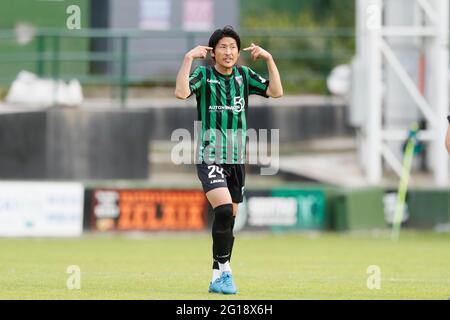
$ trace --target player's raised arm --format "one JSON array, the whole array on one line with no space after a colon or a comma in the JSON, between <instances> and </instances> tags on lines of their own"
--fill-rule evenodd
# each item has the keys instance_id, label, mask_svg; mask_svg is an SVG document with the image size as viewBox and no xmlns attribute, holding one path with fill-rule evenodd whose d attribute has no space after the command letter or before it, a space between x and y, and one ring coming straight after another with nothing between
<instances>
[{"instance_id":1,"label":"player's raised arm","mask_svg":"<svg viewBox=\"0 0 450 320\"><path fill-rule=\"evenodd\" d=\"M212 47L202 46L197 46L186 54L177 76L176 81L175 96L179 99L184 99L188 98L191 93L189 82L189 75L193 60L199 58L206 58L208 51L212 50Z\"/></svg>"},{"instance_id":2,"label":"player's raised arm","mask_svg":"<svg viewBox=\"0 0 450 320\"><path fill-rule=\"evenodd\" d=\"M252 43L250 47L245 48L242 50L250 52L253 60L261 58L265 60L267 64L269 75L269 85L266 92L269 97L277 98L283 96L283 90L280 75L276 65L272 56L269 52L258 46Z\"/></svg>"}]
</instances>

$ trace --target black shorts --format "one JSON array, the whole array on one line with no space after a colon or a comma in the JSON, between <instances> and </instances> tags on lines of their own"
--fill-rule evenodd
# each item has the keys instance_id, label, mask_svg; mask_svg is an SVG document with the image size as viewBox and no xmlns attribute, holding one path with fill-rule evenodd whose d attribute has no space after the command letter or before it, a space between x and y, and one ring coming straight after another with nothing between
<instances>
[{"instance_id":1,"label":"black shorts","mask_svg":"<svg viewBox=\"0 0 450 320\"><path fill-rule=\"evenodd\" d=\"M245 164L215 164L217 163L209 164L203 163L196 165L197 169L197 173L205 193L216 188L225 187L229 190L233 203L239 203L243 201L245 178Z\"/></svg>"}]
</instances>

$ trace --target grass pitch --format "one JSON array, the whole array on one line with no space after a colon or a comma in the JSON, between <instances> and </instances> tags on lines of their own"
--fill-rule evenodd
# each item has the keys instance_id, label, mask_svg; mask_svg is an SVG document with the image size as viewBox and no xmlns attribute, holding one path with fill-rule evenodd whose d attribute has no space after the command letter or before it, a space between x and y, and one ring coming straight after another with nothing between
<instances>
[{"instance_id":1,"label":"grass pitch","mask_svg":"<svg viewBox=\"0 0 450 320\"><path fill-rule=\"evenodd\" d=\"M133 238L124 235L108 236L86 236L74 239L0 239L0 299L202 299L392 299L447 299L450 295L450 234L403 232L399 242L391 242L388 233L368 234L303 233L299 234L237 234L231 263L238 291L234 297L207 293L211 272L211 239L209 234L156 235ZM381 273L381 289L368 289L367 282L370 275L367 268L372 265L379 266ZM80 289L68 289L67 282L71 275L66 272L71 264L80 267Z\"/></svg>"}]
</instances>

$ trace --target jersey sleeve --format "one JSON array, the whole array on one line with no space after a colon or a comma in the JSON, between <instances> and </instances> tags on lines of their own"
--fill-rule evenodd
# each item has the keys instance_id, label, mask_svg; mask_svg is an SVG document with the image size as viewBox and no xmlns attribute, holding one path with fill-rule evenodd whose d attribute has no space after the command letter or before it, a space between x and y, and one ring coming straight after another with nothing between
<instances>
[{"instance_id":1,"label":"jersey sleeve","mask_svg":"<svg viewBox=\"0 0 450 320\"><path fill-rule=\"evenodd\" d=\"M249 94L254 94L262 96L268 98L267 91L267 89L269 85L269 80L264 78L260 75L252 70L252 69L247 67L249 76L248 79L249 90Z\"/></svg>"},{"instance_id":2,"label":"jersey sleeve","mask_svg":"<svg viewBox=\"0 0 450 320\"><path fill-rule=\"evenodd\" d=\"M203 76L202 67L197 67L192 73L189 78L189 85L191 93L190 93L189 97L194 94L198 95L201 90L200 91L201 88L205 82L203 78Z\"/></svg>"}]
</instances>

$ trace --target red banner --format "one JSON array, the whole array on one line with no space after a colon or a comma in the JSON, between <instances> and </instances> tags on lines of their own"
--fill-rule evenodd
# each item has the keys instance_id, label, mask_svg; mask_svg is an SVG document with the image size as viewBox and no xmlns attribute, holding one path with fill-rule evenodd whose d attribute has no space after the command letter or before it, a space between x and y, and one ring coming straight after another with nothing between
<instances>
[{"instance_id":1,"label":"red banner","mask_svg":"<svg viewBox=\"0 0 450 320\"><path fill-rule=\"evenodd\" d=\"M95 190L93 194L92 226L94 230L108 231L112 230L125 231L154 231L173 230L178 231L201 230L207 228L207 202L203 191L191 190L110 190Z\"/></svg>"}]
</instances>

